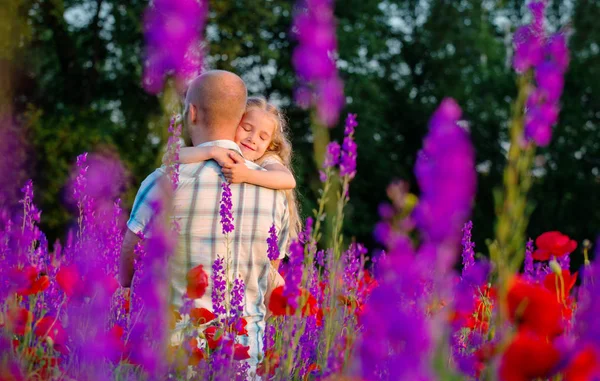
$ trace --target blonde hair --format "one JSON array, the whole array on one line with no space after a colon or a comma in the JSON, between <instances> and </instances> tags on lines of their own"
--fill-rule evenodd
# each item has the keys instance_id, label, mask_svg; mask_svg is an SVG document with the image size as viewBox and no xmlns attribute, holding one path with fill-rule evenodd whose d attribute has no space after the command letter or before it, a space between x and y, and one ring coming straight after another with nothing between
<instances>
[{"instance_id":1,"label":"blonde hair","mask_svg":"<svg viewBox=\"0 0 600 381\"><path fill-rule=\"evenodd\" d=\"M264 155L255 161L260 165L269 157L273 157L277 159L293 174L293 169L291 164L292 158L292 146L289 137L289 128L284 114L278 107L270 103L263 97L248 97L246 111L253 108L262 110L272 115L275 121L275 129L270 143ZM285 190L289 213L289 227L290 239L296 239L302 228L302 225L299 213L299 207L295 189Z\"/></svg>"}]
</instances>

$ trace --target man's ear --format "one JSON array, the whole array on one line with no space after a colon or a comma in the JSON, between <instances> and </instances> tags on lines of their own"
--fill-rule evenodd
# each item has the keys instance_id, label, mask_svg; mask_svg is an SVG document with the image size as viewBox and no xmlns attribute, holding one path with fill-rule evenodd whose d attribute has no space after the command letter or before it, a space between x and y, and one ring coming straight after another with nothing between
<instances>
[{"instance_id":1,"label":"man's ear","mask_svg":"<svg viewBox=\"0 0 600 381\"><path fill-rule=\"evenodd\" d=\"M189 121L191 125L195 125L197 121L198 117L198 111L195 105L191 103L190 102L189 109Z\"/></svg>"}]
</instances>

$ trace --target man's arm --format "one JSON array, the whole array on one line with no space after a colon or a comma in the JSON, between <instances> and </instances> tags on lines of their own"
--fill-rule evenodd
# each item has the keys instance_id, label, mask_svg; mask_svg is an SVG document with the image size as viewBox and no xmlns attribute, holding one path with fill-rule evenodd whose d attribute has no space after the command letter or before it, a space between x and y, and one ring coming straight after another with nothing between
<instances>
[{"instance_id":1,"label":"man's arm","mask_svg":"<svg viewBox=\"0 0 600 381\"><path fill-rule=\"evenodd\" d=\"M122 287L130 287L131 285L134 273L134 265L135 255L134 251L136 244L141 240L138 236L129 229L127 229L123 242L121 250L120 259L119 280Z\"/></svg>"},{"instance_id":2,"label":"man's arm","mask_svg":"<svg viewBox=\"0 0 600 381\"><path fill-rule=\"evenodd\" d=\"M158 200L161 200L161 196L165 194L164 191L171 184L164 179L162 168L158 169L150 175L143 181L137 194L133 205L130 217L127 223L127 229L123 241L120 254L119 281L122 287L130 287L133 279L135 254L134 251L136 245L140 240L136 233L141 232L148 234L145 230L155 212L151 205Z\"/></svg>"}]
</instances>

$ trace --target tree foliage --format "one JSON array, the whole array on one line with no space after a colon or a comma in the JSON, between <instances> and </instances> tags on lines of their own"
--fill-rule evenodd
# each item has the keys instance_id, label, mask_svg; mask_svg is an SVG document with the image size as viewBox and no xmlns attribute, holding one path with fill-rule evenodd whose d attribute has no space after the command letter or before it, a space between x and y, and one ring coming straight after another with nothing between
<instances>
[{"instance_id":1,"label":"tree foliage","mask_svg":"<svg viewBox=\"0 0 600 381\"><path fill-rule=\"evenodd\" d=\"M348 0L336 2L340 71L345 83L346 112L358 113L360 125L355 135L359 144L358 176L353 183L345 233L372 245L371 231L377 219L377 205L386 198L385 187L394 179L408 179L414 192L419 192L411 171L432 111L444 96L452 96L461 104L477 153L479 187L474 216L474 234L480 250L484 251L484 237L492 237L494 214L493 189L499 186L505 162L508 114L516 90L514 74L510 66L511 33L525 15L523 1L435 0ZM162 136L166 127L160 98L146 94L140 86L143 45L142 14L147 1L81 0L25 1L20 12L27 22L30 39L12 67L15 79L13 103L29 139L33 172L46 231L60 237L69 218L59 200L64 200L64 185L75 156L86 149L118 152L131 172L131 184L134 189L159 161ZM529 230L532 237L546 230L560 230L579 240L594 237L600 228L600 142L599 138L600 82L600 28L595 19L600 10L599 2L558 0L552 2L549 17L569 34L572 57L562 102L563 109L550 146L538 152L532 198L536 203ZM293 1L213 0L210 5L211 12L207 31L208 66L236 71L246 80L252 93L264 95L284 106L292 126L296 173L305 216L314 208L317 171L312 155L313 145L308 111L298 109L292 102L295 78L290 59L295 44L290 32ZM340 127L331 131L332 138L342 138ZM125 201L131 203L131 191Z\"/></svg>"}]
</instances>

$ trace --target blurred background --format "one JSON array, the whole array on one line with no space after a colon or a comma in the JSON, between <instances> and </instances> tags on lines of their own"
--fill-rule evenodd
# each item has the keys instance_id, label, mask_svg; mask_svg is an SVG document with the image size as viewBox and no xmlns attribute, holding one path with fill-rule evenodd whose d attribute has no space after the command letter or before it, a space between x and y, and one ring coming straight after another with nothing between
<instances>
[{"instance_id":1,"label":"blurred background","mask_svg":"<svg viewBox=\"0 0 600 381\"><path fill-rule=\"evenodd\" d=\"M339 71L345 85L346 104L339 126L330 131L332 139L342 139L345 112L357 113L358 173L350 188L351 199L344 228L346 235L374 247L372 232L379 203L386 200L386 186L395 179L409 180L412 192L418 192L412 170L430 115L444 96L454 97L462 107L477 152L478 192L473 216L476 251L487 252L484 239L493 237L495 216L493 192L501 184L507 146L507 126L511 103L516 94L515 74L511 68L512 32L528 18L524 1L448 0L336 0ZM82 0L3 0L0 11L0 181L6 191L3 202L13 203L19 196L18 188L29 178L34 179L36 202L42 211L42 227L50 241L63 237L72 217L65 194L68 176L77 155L87 150L121 158L128 172L128 186L124 189L123 206L128 210L141 180L161 163L171 108L165 94L149 95L141 86L144 41L142 15L148 1ZM547 25L564 29L569 37L571 60L562 101L562 111L549 148L538 149L531 198L534 208L528 231L532 238L547 230L559 230L577 240L594 239L600 230L600 29L600 1L592 0L550 0ZM309 112L295 107L292 96L297 81L290 60L295 43L289 35L294 1L248 0L212 0L206 32L207 67L234 71L244 77L251 94L263 95L281 105L288 115L293 135L294 163L304 217L310 215L318 196L319 181ZM581 263L580 255L574 255L573 264Z\"/></svg>"}]
</instances>

